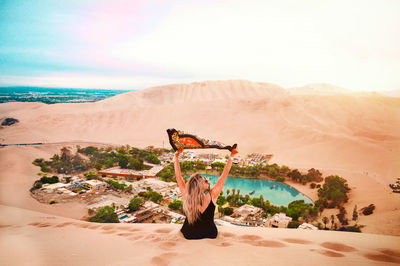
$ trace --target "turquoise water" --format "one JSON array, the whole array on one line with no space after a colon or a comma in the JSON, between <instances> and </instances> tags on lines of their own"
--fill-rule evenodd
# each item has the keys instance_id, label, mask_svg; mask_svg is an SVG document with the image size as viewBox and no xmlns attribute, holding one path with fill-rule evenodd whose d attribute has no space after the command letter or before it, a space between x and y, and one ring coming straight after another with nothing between
<instances>
[{"instance_id":1,"label":"turquoise water","mask_svg":"<svg viewBox=\"0 0 400 266\"><path fill-rule=\"evenodd\" d=\"M288 185L278 182L262 179L254 179L238 178L228 177L223 190L223 193L226 197L226 190L228 189L232 192L233 187L237 190L240 189L240 194L244 195L248 194L253 197L259 197L261 194L265 200L269 200L271 204L275 205L279 205L286 206L291 202L297 200L303 200L307 203L314 204L308 197L298 191L294 188ZM201 174L210 180L211 187L217 183L218 176L211 175L205 174ZM248 193L255 191L255 192L252 196Z\"/></svg>"},{"instance_id":2,"label":"turquoise water","mask_svg":"<svg viewBox=\"0 0 400 266\"><path fill-rule=\"evenodd\" d=\"M78 102L94 102L102 100L119 94L128 92L128 90L88 89L55 88L39 87L0 87L0 103L11 102L43 102L49 104L59 103Z\"/></svg>"}]
</instances>

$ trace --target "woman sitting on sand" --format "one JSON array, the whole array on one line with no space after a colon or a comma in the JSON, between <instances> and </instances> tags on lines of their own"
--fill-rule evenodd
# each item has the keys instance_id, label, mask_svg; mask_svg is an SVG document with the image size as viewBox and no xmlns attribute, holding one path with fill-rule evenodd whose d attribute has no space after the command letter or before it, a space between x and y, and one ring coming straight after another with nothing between
<instances>
[{"instance_id":1,"label":"woman sitting on sand","mask_svg":"<svg viewBox=\"0 0 400 266\"><path fill-rule=\"evenodd\" d=\"M239 152L235 149L232 150L227 163L215 186L209 190L209 193L205 193L210 187L209 181L197 173L192 175L186 185L182 178L179 161L179 154L182 153L183 149L179 149L175 154L175 173L177 182L184 199L183 204L183 208L186 215L185 221L181 229L183 236L188 239L216 238L218 233L217 229L214 223L214 213L217 199L223 188L232 164L232 157Z\"/></svg>"}]
</instances>

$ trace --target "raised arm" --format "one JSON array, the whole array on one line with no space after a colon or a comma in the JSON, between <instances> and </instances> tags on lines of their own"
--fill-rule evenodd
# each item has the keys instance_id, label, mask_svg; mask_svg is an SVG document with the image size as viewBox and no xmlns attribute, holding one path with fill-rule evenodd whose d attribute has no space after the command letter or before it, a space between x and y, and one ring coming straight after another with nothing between
<instances>
[{"instance_id":1,"label":"raised arm","mask_svg":"<svg viewBox=\"0 0 400 266\"><path fill-rule=\"evenodd\" d=\"M175 154L174 156L174 160L175 176L179 187L182 194L183 195L185 191L185 187L186 187L185 183L182 177L181 172L179 160L179 154L183 152L183 149L179 149Z\"/></svg>"},{"instance_id":2,"label":"raised arm","mask_svg":"<svg viewBox=\"0 0 400 266\"><path fill-rule=\"evenodd\" d=\"M217 182L210 191L213 201L214 201L217 199L221 192L223 188L230 170L232 165L232 157L239 152L236 149L232 150L232 151L227 163L225 166L223 171Z\"/></svg>"}]
</instances>

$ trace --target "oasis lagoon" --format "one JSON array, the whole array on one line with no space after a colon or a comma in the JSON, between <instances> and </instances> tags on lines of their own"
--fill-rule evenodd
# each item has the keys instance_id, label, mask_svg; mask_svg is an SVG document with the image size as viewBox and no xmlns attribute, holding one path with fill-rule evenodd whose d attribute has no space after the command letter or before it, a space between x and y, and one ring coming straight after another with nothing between
<instances>
[{"instance_id":1,"label":"oasis lagoon","mask_svg":"<svg viewBox=\"0 0 400 266\"><path fill-rule=\"evenodd\" d=\"M226 196L226 192L228 188L232 192L233 187L236 191L240 188L240 194L243 195L249 194L251 197L259 197L261 194L264 198L264 200L269 200L271 204L275 205L286 206L291 202L297 200L304 200L305 203L309 204L313 204L312 200L294 188L286 184L279 182L263 179L254 179L231 177L228 176L222 193ZM211 187L217 183L219 176L204 174L200 174L208 179L209 179ZM250 195L253 190L254 194Z\"/></svg>"}]
</instances>

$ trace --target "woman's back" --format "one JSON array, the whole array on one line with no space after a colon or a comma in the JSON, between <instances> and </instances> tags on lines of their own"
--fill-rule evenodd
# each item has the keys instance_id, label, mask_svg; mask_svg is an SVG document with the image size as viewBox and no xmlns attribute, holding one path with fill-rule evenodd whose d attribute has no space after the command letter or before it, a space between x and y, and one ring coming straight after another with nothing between
<instances>
[{"instance_id":1,"label":"woman's back","mask_svg":"<svg viewBox=\"0 0 400 266\"><path fill-rule=\"evenodd\" d=\"M217 229L214 222L214 216L215 206L212 200L210 198L210 203L204 212L200 214L199 218L192 224L189 223L187 217L181 229L182 233L186 239L193 239L212 238L216 238L218 233Z\"/></svg>"}]
</instances>

